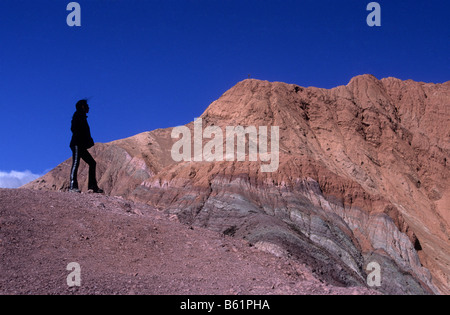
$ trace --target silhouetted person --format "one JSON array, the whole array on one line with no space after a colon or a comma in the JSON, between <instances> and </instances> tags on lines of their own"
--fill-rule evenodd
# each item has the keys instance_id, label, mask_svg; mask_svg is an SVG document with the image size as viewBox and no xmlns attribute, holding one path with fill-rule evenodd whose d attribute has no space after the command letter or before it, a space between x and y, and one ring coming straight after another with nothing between
<instances>
[{"instance_id":1,"label":"silhouetted person","mask_svg":"<svg viewBox=\"0 0 450 315\"><path fill-rule=\"evenodd\" d=\"M71 130L73 134L70 145L70 147L73 153L73 163L70 176L70 186L69 191L79 193L81 192L78 185L77 176L80 160L83 159L89 166L89 174L88 189L95 193L103 193L103 190L98 187L96 177L96 162L88 151L88 149L94 146L94 142L91 136L90 129L87 119L87 113L89 113L89 106L86 100L81 100L76 103L76 111L73 116L71 126Z\"/></svg>"}]
</instances>

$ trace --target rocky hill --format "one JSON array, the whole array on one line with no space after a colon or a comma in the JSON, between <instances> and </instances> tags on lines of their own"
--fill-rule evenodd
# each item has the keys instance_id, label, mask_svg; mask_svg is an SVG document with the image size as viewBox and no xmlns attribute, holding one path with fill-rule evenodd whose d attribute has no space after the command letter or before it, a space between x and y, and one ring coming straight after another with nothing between
<instances>
[{"instance_id":1,"label":"rocky hill","mask_svg":"<svg viewBox=\"0 0 450 315\"><path fill-rule=\"evenodd\" d=\"M344 286L366 286L367 264L374 261L381 265L382 285L378 290L384 293L405 294L450 293L450 187L448 159L450 155L450 83L435 84L406 81L390 78L379 80L369 74L353 78L348 85L328 90L282 83L253 80L241 81L208 107L201 117L202 125L192 122L186 126L192 135L206 132L200 143L192 139L191 161L175 161L171 153L179 138L172 138L173 128L152 131L106 144L97 144L91 151L97 160L100 186L110 195L144 203L177 218L188 226L200 227L244 239L258 248L312 267L317 277L331 285ZM220 153L219 141L226 148L226 138L217 138L217 130L225 131L228 126L253 126L260 131L275 126L279 127L279 158L275 172L263 172L261 166L269 163L260 156L253 161L248 147L243 162L237 156L217 155L215 161L208 161L214 153ZM66 191L71 160L67 160L43 177L25 186L32 189ZM215 150L207 150L211 135L215 129ZM260 133L258 138L246 136L247 143L264 140ZM87 178L87 168L82 165L79 178ZM269 151L274 140L267 133Z\"/></svg>"}]
</instances>

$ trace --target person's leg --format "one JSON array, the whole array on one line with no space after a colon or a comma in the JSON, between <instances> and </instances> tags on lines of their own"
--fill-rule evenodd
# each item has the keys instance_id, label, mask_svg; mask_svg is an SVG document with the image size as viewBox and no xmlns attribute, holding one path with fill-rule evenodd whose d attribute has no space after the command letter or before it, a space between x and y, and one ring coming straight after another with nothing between
<instances>
[{"instance_id":1,"label":"person's leg","mask_svg":"<svg viewBox=\"0 0 450 315\"><path fill-rule=\"evenodd\" d=\"M73 155L73 162L70 175L70 188L68 188L72 191L77 191L79 190L77 178L77 175L80 162L80 151L78 146L72 146L71 148Z\"/></svg>"},{"instance_id":2,"label":"person's leg","mask_svg":"<svg viewBox=\"0 0 450 315\"><path fill-rule=\"evenodd\" d=\"M96 178L96 162L87 149L83 149L80 156L89 166L89 172L88 189L90 190L94 190L94 192L98 191L99 190Z\"/></svg>"}]
</instances>

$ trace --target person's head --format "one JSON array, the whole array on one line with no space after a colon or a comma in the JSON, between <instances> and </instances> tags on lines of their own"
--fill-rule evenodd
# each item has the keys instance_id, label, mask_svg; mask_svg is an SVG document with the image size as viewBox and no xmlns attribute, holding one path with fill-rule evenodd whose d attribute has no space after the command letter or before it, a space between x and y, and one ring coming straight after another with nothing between
<instances>
[{"instance_id":1,"label":"person's head","mask_svg":"<svg viewBox=\"0 0 450 315\"><path fill-rule=\"evenodd\" d=\"M89 113L89 106L86 99L82 99L84 100L79 100L76 104L76 109L78 112L87 113L85 114Z\"/></svg>"}]
</instances>

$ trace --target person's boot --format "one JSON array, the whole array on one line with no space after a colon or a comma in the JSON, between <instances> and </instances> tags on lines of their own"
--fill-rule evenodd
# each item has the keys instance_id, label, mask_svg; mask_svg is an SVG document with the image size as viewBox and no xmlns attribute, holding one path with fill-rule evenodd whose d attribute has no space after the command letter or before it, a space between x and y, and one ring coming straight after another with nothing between
<instances>
[{"instance_id":1,"label":"person's boot","mask_svg":"<svg viewBox=\"0 0 450 315\"><path fill-rule=\"evenodd\" d=\"M105 191L99 188L100 187L96 187L94 188L90 188L88 191L88 193L90 193L103 194L104 192Z\"/></svg>"},{"instance_id":2,"label":"person's boot","mask_svg":"<svg viewBox=\"0 0 450 315\"><path fill-rule=\"evenodd\" d=\"M70 181L69 190L67 191L74 193L81 193L81 191L78 187L78 183L75 176L75 178L72 177Z\"/></svg>"}]
</instances>

